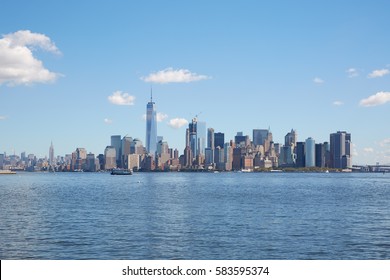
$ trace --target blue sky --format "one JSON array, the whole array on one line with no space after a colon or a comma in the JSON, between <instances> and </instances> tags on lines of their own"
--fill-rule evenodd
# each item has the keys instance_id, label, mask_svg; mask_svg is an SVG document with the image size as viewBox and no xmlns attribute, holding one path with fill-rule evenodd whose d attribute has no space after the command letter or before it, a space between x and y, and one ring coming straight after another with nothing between
<instances>
[{"instance_id":1,"label":"blue sky","mask_svg":"<svg viewBox=\"0 0 390 280\"><path fill-rule=\"evenodd\" d=\"M285 134L293 128L297 130L299 142L311 136L318 142L329 141L329 134L341 130L350 131L354 145L353 164L390 163L390 70L389 1L137 1L32 1L2 0L0 23L0 151L19 154L23 151L41 156L47 156L51 140L54 144L56 156L70 153L78 147L83 147L96 154L103 153L105 146L110 144L110 136L120 134L145 139L145 122L143 118L152 86L154 99L161 120L158 124L158 135L162 135L171 148L184 149L186 123L197 115L217 132L225 132L225 140L232 139L238 130L251 136L254 128L271 128L275 142L283 143Z\"/></svg>"}]
</instances>

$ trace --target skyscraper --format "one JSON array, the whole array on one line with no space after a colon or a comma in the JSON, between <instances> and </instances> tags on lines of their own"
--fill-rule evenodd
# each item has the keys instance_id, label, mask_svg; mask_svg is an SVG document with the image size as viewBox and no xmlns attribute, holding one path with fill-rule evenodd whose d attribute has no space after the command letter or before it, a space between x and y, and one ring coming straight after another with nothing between
<instances>
[{"instance_id":1,"label":"skyscraper","mask_svg":"<svg viewBox=\"0 0 390 280\"><path fill-rule=\"evenodd\" d=\"M312 138L310 137L306 139L305 144L305 167L314 167L315 165L315 140Z\"/></svg>"},{"instance_id":2,"label":"skyscraper","mask_svg":"<svg viewBox=\"0 0 390 280\"><path fill-rule=\"evenodd\" d=\"M351 145L352 147L351 138L351 134L344 131L339 131L336 133L332 133L330 136L330 161L331 167L335 168L339 168L343 169L352 167L351 158Z\"/></svg>"},{"instance_id":3,"label":"skyscraper","mask_svg":"<svg viewBox=\"0 0 390 280\"><path fill-rule=\"evenodd\" d=\"M221 148L223 148L225 143L224 142L224 133L218 132L216 133L214 133L214 142L215 148L219 146Z\"/></svg>"},{"instance_id":4,"label":"skyscraper","mask_svg":"<svg viewBox=\"0 0 390 280\"><path fill-rule=\"evenodd\" d=\"M116 162L119 166L121 159L121 153L122 143L121 136L119 135L115 135L111 136L111 146L115 148L116 152Z\"/></svg>"},{"instance_id":5,"label":"skyscraper","mask_svg":"<svg viewBox=\"0 0 390 280\"><path fill-rule=\"evenodd\" d=\"M299 168L305 167L305 142L297 142L296 149L296 167L301 167Z\"/></svg>"},{"instance_id":6,"label":"skyscraper","mask_svg":"<svg viewBox=\"0 0 390 280\"><path fill-rule=\"evenodd\" d=\"M191 123L189 125L189 146L191 151L192 157L196 157L197 153L198 144L197 137L197 118L193 118Z\"/></svg>"},{"instance_id":7,"label":"skyscraper","mask_svg":"<svg viewBox=\"0 0 390 280\"><path fill-rule=\"evenodd\" d=\"M49 164L52 165L55 163L54 160L54 149L52 141L49 149Z\"/></svg>"},{"instance_id":8,"label":"skyscraper","mask_svg":"<svg viewBox=\"0 0 390 280\"><path fill-rule=\"evenodd\" d=\"M116 162L116 149L112 146L108 146L105 148L104 155L104 163L105 161L104 168L105 170L109 170L117 167Z\"/></svg>"},{"instance_id":9,"label":"skyscraper","mask_svg":"<svg viewBox=\"0 0 390 280\"><path fill-rule=\"evenodd\" d=\"M285 146L291 146L289 145L293 144L295 149L296 146L297 140L297 134L295 130L291 129L291 132L287 133L285 137Z\"/></svg>"},{"instance_id":10,"label":"skyscraper","mask_svg":"<svg viewBox=\"0 0 390 280\"><path fill-rule=\"evenodd\" d=\"M268 129L253 129L253 145L255 146L260 145L264 145L264 141L267 139L269 131Z\"/></svg>"},{"instance_id":11,"label":"skyscraper","mask_svg":"<svg viewBox=\"0 0 390 280\"><path fill-rule=\"evenodd\" d=\"M209 148L213 150L215 148L214 144L215 142L214 133L214 129L212 128L208 128L207 133L207 148Z\"/></svg>"},{"instance_id":12,"label":"skyscraper","mask_svg":"<svg viewBox=\"0 0 390 280\"><path fill-rule=\"evenodd\" d=\"M198 121L197 124L197 138L198 144L197 155L202 155L204 158L205 153L206 143L207 138L206 137L206 122L202 122Z\"/></svg>"},{"instance_id":13,"label":"skyscraper","mask_svg":"<svg viewBox=\"0 0 390 280\"><path fill-rule=\"evenodd\" d=\"M157 118L155 104L152 99L152 91L151 93L151 97L150 102L147 103L146 110L146 149L147 153L153 156L154 158L157 147Z\"/></svg>"}]
</instances>

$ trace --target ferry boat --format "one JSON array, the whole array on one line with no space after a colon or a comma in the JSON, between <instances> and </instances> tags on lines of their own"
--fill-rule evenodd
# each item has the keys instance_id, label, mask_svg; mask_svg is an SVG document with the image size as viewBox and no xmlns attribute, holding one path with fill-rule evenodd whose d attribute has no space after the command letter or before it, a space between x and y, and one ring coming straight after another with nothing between
<instances>
[{"instance_id":1,"label":"ferry boat","mask_svg":"<svg viewBox=\"0 0 390 280\"><path fill-rule=\"evenodd\" d=\"M9 170L0 170L0 175L3 175L16 174L16 172Z\"/></svg>"},{"instance_id":2,"label":"ferry boat","mask_svg":"<svg viewBox=\"0 0 390 280\"><path fill-rule=\"evenodd\" d=\"M112 169L111 174L112 175L131 175L133 174L132 170L124 169L120 169L116 168L118 169Z\"/></svg>"}]
</instances>

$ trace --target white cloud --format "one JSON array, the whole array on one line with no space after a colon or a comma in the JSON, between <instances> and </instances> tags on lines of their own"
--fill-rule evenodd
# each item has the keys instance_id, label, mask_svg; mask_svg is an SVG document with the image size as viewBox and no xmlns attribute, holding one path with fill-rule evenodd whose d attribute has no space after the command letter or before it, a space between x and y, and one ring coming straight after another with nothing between
<instances>
[{"instance_id":1,"label":"white cloud","mask_svg":"<svg viewBox=\"0 0 390 280\"><path fill-rule=\"evenodd\" d=\"M8 117L4 116L1 116L0 114L0 120L4 120Z\"/></svg>"},{"instance_id":2,"label":"white cloud","mask_svg":"<svg viewBox=\"0 0 390 280\"><path fill-rule=\"evenodd\" d=\"M167 118L168 118L168 115L163 113L157 112L156 116L157 122L161 122Z\"/></svg>"},{"instance_id":3,"label":"white cloud","mask_svg":"<svg viewBox=\"0 0 390 280\"><path fill-rule=\"evenodd\" d=\"M188 124L188 121L186 119L182 118L173 118L175 119L171 119L168 123L169 126L173 128L179 128Z\"/></svg>"},{"instance_id":4,"label":"white cloud","mask_svg":"<svg viewBox=\"0 0 390 280\"><path fill-rule=\"evenodd\" d=\"M41 61L34 57L32 52L38 48L55 54L60 54L60 52L54 43L46 35L32 32L28 30L23 30L5 35L0 40L0 84L6 83L10 85L25 84L31 84L37 82L43 83L55 81L60 74L51 72L44 67L42 61Z\"/></svg>"},{"instance_id":5,"label":"white cloud","mask_svg":"<svg viewBox=\"0 0 390 280\"><path fill-rule=\"evenodd\" d=\"M362 99L359 104L361 105L359 106L367 107L376 106L384 104L388 102L390 102L390 92L379 92L373 95L372 95L365 99Z\"/></svg>"},{"instance_id":6,"label":"white cloud","mask_svg":"<svg viewBox=\"0 0 390 280\"><path fill-rule=\"evenodd\" d=\"M373 78L382 77L390 73L390 71L387 69L381 69L379 70L375 70L368 75L369 78Z\"/></svg>"},{"instance_id":7,"label":"white cloud","mask_svg":"<svg viewBox=\"0 0 390 280\"><path fill-rule=\"evenodd\" d=\"M383 147L390 146L390 138L388 138L383 140L379 143L380 146Z\"/></svg>"},{"instance_id":8,"label":"white cloud","mask_svg":"<svg viewBox=\"0 0 390 280\"><path fill-rule=\"evenodd\" d=\"M373 153L374 151L374 149L370 147L366 147L368 148L364 148L363 151L367 153Z\"/></svg>"},{"instance_id":9,"label":"white cloud","mask_svg":"<svg viewBox=\"0 0 390 280\"><path fill-rule=\"evenodd\" d=\"M111 119L105 118L104 121L105 124L112 124L113 121Z\"/></svg>"},{"instance_id":10,"label":"white cloud","mask_svg":"<svg viewBox=\"0 0 390 280\"><path fill-rule=\"evenodd\" d=\"M313 82L317 84L321 84L324 83L324 80L320 78L316 77L313 79Z\"/></svg>"},{"instance_id":11,"label":"white cloud","mask_svg":"<svg viewBox=\"0 0 390 280\"><path fill-rule=\"evenodd\" d=\"M342 106L344 103L341 101L334 101L333 104L335 106Z\"/></svg>"},{"instance_id":12,"label":"white cloud","mask_svg":"<svg viewBox=\"0 0 390 280\"><path fill-rule=\"evenodd\" d=\"M351 78L359 76L359 71L355 68L348 68L350 69L346 70L347 73L349 78Z\"/></svg>"},{"instance_id":13,"label":"white cloud","mask_svg":"<svg viewBox=\"0 0 390 280\"><path fill-rule=\"evenodd\" d=\"M110 96L108 96L108 99L110 103L117 105L134 105L135 97L121 91L116 91Z\"/></svg>"},{"instance_id":14,"label":"white cloud","mask_svg":"<svg viewBox=\"0 0 390 280\"><path fill-rule=\"evenodd\" d=\"M168 115L164 113L157 112L156 117L157 122L161 122L167 118L168 118ZM148 115L144 114L142 116L142 120L146 121L146 116Z\"/></svg>"},{"instance_id":15,"label":"white cloud","mask_svg":"<svg viewBox=\"0 0 390 280\"><path fill-rule=\"evenodd\" d=\"M211 77L204 75L199 75L195 73L193 73L186 69L178 69L176 70L170 67L163 70L153 73L149 74L149 76L145 77L141 77L141 80L148 82L163 84L168 83L185 83L203 80L208 79L212 78Z\"/></svg>"}]
</instances>

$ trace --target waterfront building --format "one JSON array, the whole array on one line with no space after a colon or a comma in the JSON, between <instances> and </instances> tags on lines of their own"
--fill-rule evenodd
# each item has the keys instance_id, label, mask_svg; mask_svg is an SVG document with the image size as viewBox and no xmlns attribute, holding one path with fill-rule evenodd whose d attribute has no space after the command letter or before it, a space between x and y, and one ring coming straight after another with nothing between
<instances>
[{"instance_id":1,"label":"waterfront building","mask_svg":"<svg viewBox=\"0 0 390 280\"><path fill-rule=\"evenodd\" d=\"M122 138L121 145L121 160L120 167L124 168L126 165L126 161L127 157L130 153L131 149L131 144L133 140L133 138L131 137L125 136Z\"/></svg>"},{"instance_id":2,"label":"waterfront building","mask_svg":"<svg viewBox=\"0 0 390 280\"><path fill-rule=\"evenodd\" d=\"M94 154L93 153L89 153L88 155L87 153L86 164L85 170L91 172L97 172L95 171L99 170L99 160L96 159Z\"/></svg>"},{"instance_id":3,"label":"waterfront building","mask_svg":"<svg viewBox=\"0 0 390 280\"><path fill-rule=\"evenodd\" d=\"M306 139L305 144L305 167L314 167L315 165L315 140L312 138L310 137Z\"/></svg>"},{"instance_id":4,"label":"waterfront building","mask_svg":"<svg viewBox=\"0 0 390 280\"><path fill-rule=\"evenodd\" d=\"M184 153L182 165L187 168L191 167L193 162L193 157L191 148L188 146L184 149Z\"/></svg>"},{"instance_id":5,"label":"waterfront building","mask_svg":"<svg viewBox=\"0 0 390 280\"><path fill-rule=\"evenodd\" d=\"M315 166L318 167L325 167L326 165L326 147L324 143L318 143L320 144L315 144Z\"/></svg>"},{"instance_id":6,"label":"waterfront building","mask_svg":"<svg viewBox=\"0 0 390 280\"><path fill-rule=\"evenodd\" d=\"M126 169L133 170L138 170L140 167L140 155L136 154L130 154L127 156L127 160Z\"/></svg>"},{"instance_id":7,"label":"waterfront building","mask_svg":"<svg viewBox=\"0 0 390 280\"><path fill-rule=\"evenodd\" d=\"M116 162L118 166L120 164L121 154L121 150L122 144L121 135L115 135L111 136L111 144L110 146L114 147L116 151Z\"/></svg>"},{"instance_id":8,"label":"waterfront building","mask_svg":"<svg viewBox=\"0 0 390 280\"><path fill-rule=\"evenodd\" d=\"M225 168L223 168L227 171L231 171L232 169L233 153L233 149L229 142L226 142L224 146L224 158Z\"/></svg>"},{"instance_id":9,"label":"waterfront building","mask_svg":"<svg viewBox=\"0 0 390 280\"><path fill-rule=\"evenodd\" d=\"M330 134L330 163L332 168L339 168L344 169L352 167L351 156L351 150L352 146L351 139L351 134L344 131L338 131L338 132Z\"/></svg>"},{"instance_id":10,"label":"waterfront building","mask_svg":"<svg viewBox=\"0 0 390 280\"><path fill-rule=\"evenodd\" d=\"M215 150L211 148L206 148L205 151L205 165L209 166L213 165L214 161L214 152Z\"/></svg>"},{"instance_id":11,"label":"waterfront building","mask_svg":"<svg viewBox=\"0 0 390 280\"><path fill-rule=\"evenodd\" d=\"M0 170L4 169L3 168L5 156L4 154L0 154Z\"/></svg>"},{"instance_id":12,"label":"waterfront building","mask_svg":"<svg viewBox=\"0 0 390 280\"><path fill-rule=\"evenodd\" d=\"M242 168L242 163L241 158L242 156L245 152L245 148L240 147L236 147L234 148L233 149L233 154L232 169L235 170L241 170Z\"/></svg>"},{"instance_id":13,"label":"waterfront building","mask_svg":"<svg viewBox=\"0 0 390 280\"><path fill-rule=\"evenodd\" d=\"M157 115L156 111L155 104L152 99L152 91L151 93L151 97L150 102L147 103L146 110L146 152L154 157L155 155L156 150L157 146Z\"/></svg>"},{"instance_id":14,"label":"waterfront building","mask_svg":"<svg viewBox=\"0 0 390 280\"><path fill-rule=\"evenodd\" d=\"M99 170L104 170L104 154L99 154L97 157L98 162L99 166Z\"/></svg>"},{"instance_id":15,"label":"waterfront building","mask_svg":"<svg viewBox=\"0 0 390 280\"><path fill-rule=\"evenodd\" d=\"M110 170L117 167L116 162L116 151L115 147L111 146L107 146L105 149L104 154L104 163L105 161L104 168L106 170Z\"/></svg>"},{"instance_id":16,"label":"waterfront building","mask_svg":"<svg viewBox=\"0 0 390 280\"><path fill-rule=\"evenodd\" d=\"M297 142L296 145L296 167L302 168L305 167L305 142Z\"/></svg>"},{"instance_id":17,"label":"waterfront building","mask_svg":"<svg viewBox=\"0 0 390 280\"><path fill-rule=\"evenodd\" d=\"M330 159L330 146L329 142L324 142L323 145L324 145L325 155L325 167L329 167L331 166Z\"/></svg>"},{"instance_id":18,"label":"waterfront building","mask_svg":"<svg viewBox=\"0 0 390 280\"><path fill-rule=\"evenodd\" d=\"M291 167L295 166L296 162L296 158L294 153L293 150L293 145L289 146L283 146L279 155L278 162L279 166L286 167Z\"/></svg>"},{"instance_id":19,"label":"waterfront building","mask_svg":"<svg viewBox=\"0 0 390 280\"><path fill-rule=\"evenodd\" d=\"M224 169L224 165L223 167L225 161L224 160L224 149L219 146L217 146L214 151L214 161L218 168L219 169Z\"/></svg>"}]
</instances>

